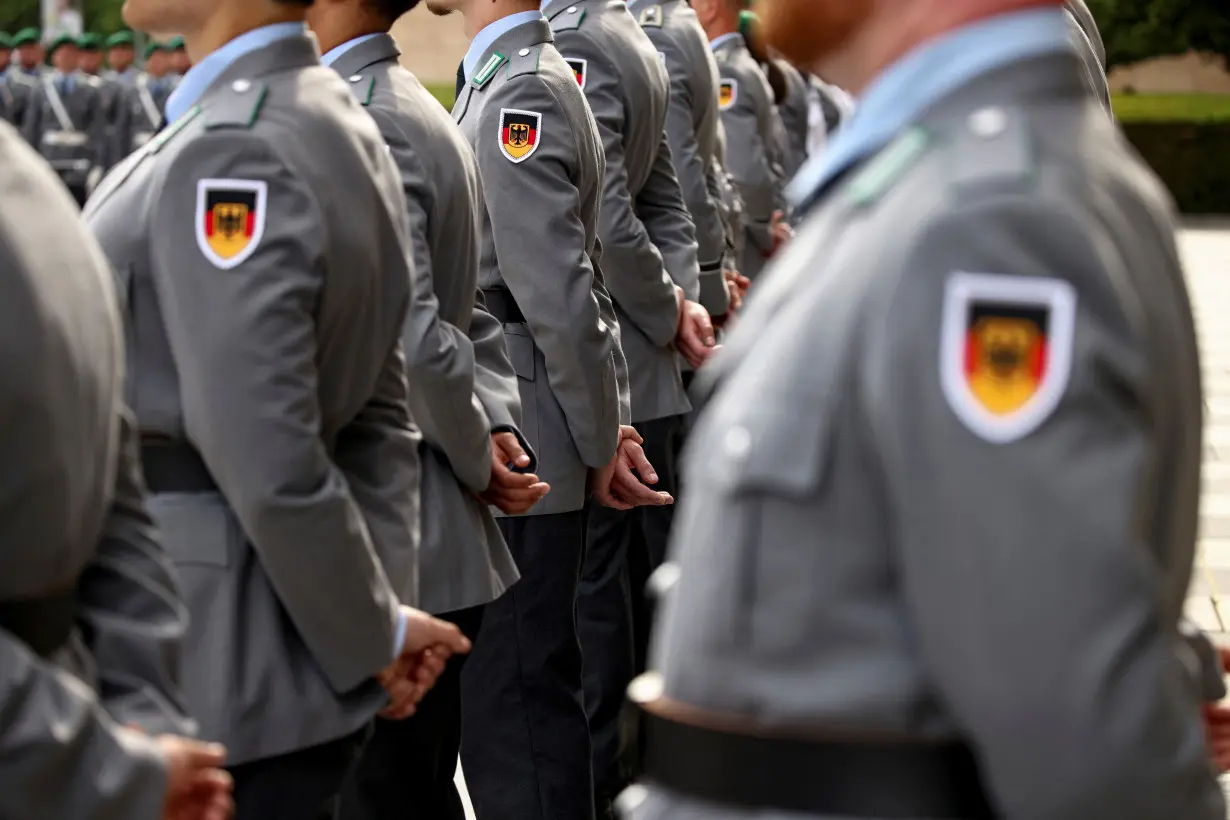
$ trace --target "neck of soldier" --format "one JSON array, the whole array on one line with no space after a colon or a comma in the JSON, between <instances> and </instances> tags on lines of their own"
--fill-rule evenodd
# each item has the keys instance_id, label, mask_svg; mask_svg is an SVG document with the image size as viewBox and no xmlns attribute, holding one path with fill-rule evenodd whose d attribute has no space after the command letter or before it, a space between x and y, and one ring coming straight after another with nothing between
<instances>
[{"instance_id":1,"label":"neck of soldier","mask_svg":"<svg viewBox=\"0 0 1230 820\"><path fill-rule=\"evenodd\" d=\"M189 57L194 64L243 34L265 26L283 23L305 22L305 7L296 3L273 3L244 0L240 2L219 4L216 13L204 21L196 30L182 32Z\"/></svg>"},{"instance_id":2,"label":"neck of soldier","mask_svg":"<svg viewBox=\"0 0 1230 820\"><path fill-rule=\"evenodd\" d=\"M366 0L352 0L348 3L314 3L307 13L307 21L317 38L321 53L326 54L333 49L359 37L380 33L388 33L393 22L370 11Z\"/></svg>"},{"instance_id":3,"label":"neck of soldier","mask_svg":"<svg viewBox=\"0 0 1230 820\"><path fill-rule=\"evenodd\" d=\"M818 59L813 66L813 72L852 94L859 95L884 71L923 44L956 30L994 16L1031 9L1062 6L1062 0L912 0L896 4L890 13L877 14L866 24L837 52Z\"/></svg>"},{"instance_id":4,"label":"neck of soldier","mask_svg":"<svg viewBox=\"0 0 1230 820\"><path fill-rule=\"evenodd\" d=\"M539 10L541 6L540 0L467 0L461 8L465 23L465 34L471 39L490 24L516 13Z\"/></svg>"},{"instance_id":5,"label":"neck of soldier","mask_svg":"<svg viewBox=\"0 0 1230 820\"><path fill-rule=\"evenodd\" d=\"M706 22L703 26L707 39L711 42L725 35L739 32L739 18L737 13L732 13L729 6L723 4L719 12Z\"/></svg>"}]
</instances>

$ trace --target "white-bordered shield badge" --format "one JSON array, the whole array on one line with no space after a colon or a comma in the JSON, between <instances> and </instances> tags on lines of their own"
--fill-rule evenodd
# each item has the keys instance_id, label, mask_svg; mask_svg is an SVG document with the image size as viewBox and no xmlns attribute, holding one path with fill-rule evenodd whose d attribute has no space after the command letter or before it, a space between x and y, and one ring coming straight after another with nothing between
<instances>
[{"instance_id":1,"label":"white-bordered shield badge","mask_svg":"<svg viewBox=\"0 0 1230 820\"><path fill-rule=\"evenodd\" d=\"M958 272L950 276L945 289L941 335L940 370L943 393L958 418L980 438L1002 445L1024 438L1042 425L1058 406L1066 390L1071 373L1077 297L1070 283L1058 279Z\"/></svg>"},{"instance_id":2,"label":"white-bordered shield badge","mask_svg":"<svg viewBox=\"0 0 1230 820\"><path fill-rule=\"evenodd\" d=\"M198 247L204 256L218 268L226 270L237 267L250 257L259 246L266 225L268 189L265 181L234 179L203 179L198 182L195 229Z\"/></svg>"},{"instance_id":3,"label":"white-bordered shield badge","mask_svg":"<svg viewBox=\"0 0 1230 820\"><path fill-rule=\"evenodd\" d=\"M508 159L515 163L523 162L535 153L540 143L542 120L542 113L512 109L502 109L500 119L500 138L501 150Z\"/></svg>"},{"instance_id":4,"label":"white-bordered shield badge","mask_svg":"<svg viewBox=\"0 0 1230 820\"><path fill-rule=\"evenodd\" d=\"M718 92L719 98L719 106L720 110L727 110L737 103L738 95L738 83L733 79L722 79L719 84Z\"/></svg>"}]
</instances>

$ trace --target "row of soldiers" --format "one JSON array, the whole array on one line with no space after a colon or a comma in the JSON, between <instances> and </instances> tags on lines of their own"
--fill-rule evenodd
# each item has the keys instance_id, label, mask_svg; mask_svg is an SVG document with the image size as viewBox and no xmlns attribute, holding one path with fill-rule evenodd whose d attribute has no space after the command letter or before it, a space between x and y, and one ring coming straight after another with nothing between
<instances>
[{"instance_id":1,"label":"row of soldiers","mask_svg":"<svg viewBox=\"0 0 1230 820\"><path fill-rule=\"evenodd\" d=\"M64 378L29 383L30 403L59 406L23 443L67 454L38 476L74 489L64 533L31 508L32 545L59 557L24 574L0 620L26 685L46 697L25 699L0 742L21 742L27 767L0 788L0 814L111 818L174 816L211 819L236 809L241 819L463 817L453 777L459 750L479 818L605 818L639 763L620 746L622 694L647 657L648 615L639 591L664 557L679 480L674 466L690 408L684 376L709 361L757 273L792 235L783 193L788 175L849 109L848 97L765 53L743 0L428 1L434 13L461 12L473 34L451 118L401 64L389 29L417 0L224 0L191 6L127 0L125 18L139 31L181 31L196 61L163 102L165 126L141 145L120 143L100 184L60 176L84 206L85 234L46 253L4 302L31 323L29 335L56 337L33 366ZM56 41L30 95L44 106L102 97L102 83L122 80L78 73L81 44ZM14 149L5 192L39 185L43 174ZM158 70L156 49L123 97L141 107ZM0 219L21 227L29 212L6 194ZM63 210L48 191L36 203L42 226ZM85 593L100 613L85 623L71 616ZM44 793L43 766L56 771L63 788ZM45 138L27 128L32 143L56 167ZM93 686L65 689L64 669ZM220 745L201 747L176 739L192 733ZM43 232L13 232L36 246Z\"/></svg>"},{"instance_id":2,"label":"row of soldiers","mask_svg":"<svg viewBox=\"0 0 1230 820\"><path fill-rule=\"evenodd\" d=\"M48 242L48 216L70 219L67 199L9 135L0 219L15 250L3 300L9 357L7 393L6 461L29 466L5 505L13 573L3 573L0 760L0 815L60 818L313 818L461 817L452 777L458 749L479 819L584 820L605 814L642 761L617 732L625 685L646 662L645 582L667 592L650 675L636 690L645 718L647 790L631 790L625 808L633 818L865 817L1221 819L1198 703L1224 694L1210 645L1178 630L1194 549L1200 450L1199 364L1167 199L1093 96L1105 80L1083 4L1037 0L766 0L766 37L789 57L860 92L858 111L788 184L791 66L772 60L737 0L426 0L433 13L461 13L471 37L451 119L404 67L389 28L416 0L126 0L128 22L142 31L182 31L197 62L167 103L168 127L112 170L86 203L83 229ZM691 367L699 404L681 475L676 460L692 405L683 380Z\"/></svg>"},{"instance_id":3,"label":"row of soldiers","mask_svg":"<svg viewBox=\"0 0 1230 820\"><path fill-rule=\"evenodd\" d=\"M0 118L15 125L27 140L52 166L81 205L107 170L146 143L161 125L166 100L190 65L182 37L167 41L149 40L144 50L143 68L136 66L136 42L132 32L121 31L104 38L91 32L78 37L63 34L44 44L37 29L25 28L12 36L0 31Z\"/></svg>"}]
</instances>

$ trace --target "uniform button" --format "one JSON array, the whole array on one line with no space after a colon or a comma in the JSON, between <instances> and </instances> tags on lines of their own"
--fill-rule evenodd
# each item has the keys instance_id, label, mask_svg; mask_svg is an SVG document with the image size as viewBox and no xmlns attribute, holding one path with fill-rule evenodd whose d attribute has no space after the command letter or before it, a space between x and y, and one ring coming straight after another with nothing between
<instances>
[{"instance_id":1,"label":"uniform button","mask_svg":"<svg viewBox=\"0 0 1230 820\"><path fill-rule=\"evenodd\" d=\"M974 113L969 120L969 127L974 134L980 137L988 139L999 136L1006 130L1008 123L1008 117L1004 110L999 108L987 108Z\"/></svg>"},{"instance_id":2,"label":"uniform button","mask_svg":"<svg viewBox=\"0 0 1230 820\"><path fill-rule=\"evenodd\" d=\"M349 78L350 83L359 83L362 79L361 75L354 75Z\"/></svg>"},{"instance_id":3,"label":"uniform button","mask_svg":"<svg viewBox=\"0 0 1230 820\"><path fill-rule=\"evenodd\" d=\"M250 90L251 86L251 81L244 79L238 79L232 85L232 90L238 93L244 93Z\"/></svg>"},{"instance_id":4,"label":"uniform button","mask_svg":"<svg viewBox=\"0 0 1230 820\"><path fill-rule=\"evenodd\" d=\"M525 57L530 55L530 49L526 48L522 48L518 53L520 57Z\"/></svg>"},{"instance_id":5,"label":"uniform button","mask_svg":"<svg viewBox=\"0 0 1230 820\"><path fill-rule=\"evenodd\" d=\"M751 449L751 436L748 430L741 426L736 426L728 430L724 438L724 446L728 456L737 459L743 459Z\"/></svg>"},{"instance_id":6,"label":"uniform button","mask_svg":"<svg viewBox=\"0 0 1230 820\"><path fill-rule=\"evenodd\" d=\"M579 11L578 7L574 6L567 9L567 13L570 14L575 14Z\"/></svg>"}]
</instances>

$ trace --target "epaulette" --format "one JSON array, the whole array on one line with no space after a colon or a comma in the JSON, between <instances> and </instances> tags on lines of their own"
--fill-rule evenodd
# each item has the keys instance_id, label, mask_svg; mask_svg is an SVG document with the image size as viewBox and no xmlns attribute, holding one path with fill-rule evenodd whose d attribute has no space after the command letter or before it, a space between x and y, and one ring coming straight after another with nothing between
<instances>
[{"instance_id":1,"label":"epaulette","mask_svg":"<svg viewBox=\"0 0 1230 820\"><path fill-rule=\"evenodd\" d=\"M355 74L348 78L349 87L355 99L363 106L369 106L374 95L374 90L376 83L376 77L365 77L359 74Z\"/></svg>"},{"instance_id":2,"label":"epaulette","mask_svg":"<svg viewBox=\"0 0 1230 820\"><path fill-rule=\"evenodd\" d=\"M714 51L715 62L724 63L728 62L730 52L725 49Z\"/></svg>"},{"instance_id":3,"label":"epaulette","mask_svg":"<svg viewBox=\"0 0 1230 820\"><path fill-rule=\"evenodd\" d=\"M498 69L507 62L507 58L502 54L498 52L492 52L488 58L476 72L472 80L472 84L475 88L480 89L484 88L495 75Z\"/></svg>"},{"instance_id":4,"label":"epaulette","mask_svg":"<svg viewBox=\"0 0 1230 820\"><path fill-rule=\"evenodd\" d=\"M651 27L660 28L663 24L663 10L661 5L653 5L644 9L639 16L639 22L642 27Z\"/></svg>"},{"instance_id":5,"label":"epaulette","mask_svg":"<svg viewBox=\"0 0 1230 820\"><path fill-rule=\"evenodd\" d=\"M955 130L949 150L952 156L950 163L952 184L959 188L1017 182L1034 177L1035 160L1031 135L1023 112L1015 108L991 106L979 110L969 116Z\"/></svg>"},{"instance_id":6,"label":"epaulette","mask_svg":"<svg viewBox=\"0 0 1230 820\"><path fill-rule=\"evenodd\" d=\"M550 25L553 32L575 30L580 28L587 15L587 11L577 6L570 6L550 18Z\"/></svg>"},{"instance_id":7,"label":"epaulette","mask_svg":"<svg viewBox=\"0 0 1230 820\"><path fill-rule=\"evenodd\" d=\"M523 48L518 51L510 58L508 66L508 79L524 75L537 74L541 56L541 47L537 46L529 48Z\"/></svg>"},{"instance_id":8,"label":"epaulette","mask_svg":"<svg viewBox=\"0 0 1230 820\"><path fill-rule=\"evenodd\" d=\"M869 164L854 177L847 189L847 197L856 206L867 207L876 203L912 169L930 149L933 142L932 133L921 127L913 127L900 136L871 160Z\"/></svg>"},{"instance_id":9,"label":"epaulette","mask_svg":"<svg viewBox=\"0 0 1230 820\"><path fill-rule=\"evenodd\" d=\"M210 100L206 108L205 128L209 130L221 128L242 128L247 129L253 127L259 116L268 92L267 84L239 78L221 93Z\"/></svg>"}]
</instances>

